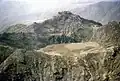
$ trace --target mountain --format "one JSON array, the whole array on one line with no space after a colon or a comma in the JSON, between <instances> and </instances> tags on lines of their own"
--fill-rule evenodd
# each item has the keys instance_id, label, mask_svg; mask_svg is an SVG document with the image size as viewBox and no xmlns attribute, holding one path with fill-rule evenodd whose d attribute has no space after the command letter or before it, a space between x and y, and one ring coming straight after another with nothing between
<instances>
[{"instance_id":1,"label":"mountain","mask_svg":"<svg viewBox=\"0 0 120 81\"><path fill-rule=\"evenodd\" d=\"M73 38L77 41L89 40L92 35L93 31L94 26L95 27L99 27L103 25L102 24L98 22L96 22L92 20L88 20L83 18L78 15L72 13L68 11L64 11L62 12L58 12L58 15L57 15L50 19L46 20L42 23L34 23L33 25L35 29L34 29L36 33L37 34L42 37L43 36L54 36L59 35L57 36L65 35ZM74 37L78 36L78 38L76 38Z\"/></svg>"},{"instance_id":2,"label":"mountain","mask_svg":"<svg viewBox=\"0 0 120 81\"><path fill-rule=\"evenodd\" d=\"M8 46L4 45L0 45L0 55L1 53L0 60L1 64L0 65L0 80L3 81L8 81L6 80L13 81L63 81L119 81L120 79L120 65L119 61L120 57L120 43L119 37L120 27L120 23L113 21L114 22L109 22L109 23L100 27L95 27L94 30L93 34L91 38L88 42L75 43L71 43L71 42L66 44L64 43L58 44L46 45L45 47L37 49L32 49L28 50L24 47L28 45L26 43L25 46L21 48L15 48ZM17 33L14 32L16 36L13 40L18 39L17 41L22 43L21 35L18 38ZM38 38L40 34L44 35L46 33L39 31L41 32L35 31L38 36ZM38 26L38 30L39 28L39 24L41 28L40 23L33 23L38 25L34 28L37 29L36 27ZM5 34L4 36L8 39L9 39ZM32 37L30 36L26 36L27 38ZM14 42L16 41L10 41L10 43ZM51 26L49 25L47 24L47 26ZM61 12L64 13L66 12ZM9 32L8 35L10 34Z\"/></svg>"},{"instance_id":3,"label":"mountain","mask_svg":"<svg viewBox=\"0 0 120 81\"><path fill-rule=\"evenodd\" d=\"M78 14L87 19L89 19L97 21L103 24L107 24L109 22L116 20L116 21L120 21L120 1L119 0L117 1L104 1L93 4L90 5L83 8L79 8L79 7L72 10L72 12Z\"/></svg>"},{"instance_id":4,"label":"mountain","mask_svg":"<svg viewBox=\"0 0 120 81\"><path fill-rule=\"evenodd\" d=\"M94 20L88 20L83 18L78 15L72 13L68 11L64 11L62 12L58 12L58 14L52 18L44 21L45 22L39 23L34 22L34 23L30 25L18 24L11 26L6 29L3 34L0 35L0 44L7 45L17 48L32 49L38 49L42 47L44 47L51 44L69 43L73 43L77 42L88 41L90 40L93 34L95 28L98 28L103 25L102 24L98 22L92 21Z\"/></svg>"},{"instance_id":5,"label":"mountain","mask_svg":"<svg viewBox=\"0 0 120 81\"><path fill-rule=\"evenodd\" d=\"M105 25L102 25L101 23L86 19L78 15L72 13L68 11L64 11L62 12L58 12L58 14L52 18L40 23L34 22L34 23L30 25L18 24L8 27L4 32L5 33L0 34L0 81L119 81L120 79L120 65L119 61L120 57L120 38L119 40L120 34L120 22L113 21Z\"/></svg>"}]
</instances>

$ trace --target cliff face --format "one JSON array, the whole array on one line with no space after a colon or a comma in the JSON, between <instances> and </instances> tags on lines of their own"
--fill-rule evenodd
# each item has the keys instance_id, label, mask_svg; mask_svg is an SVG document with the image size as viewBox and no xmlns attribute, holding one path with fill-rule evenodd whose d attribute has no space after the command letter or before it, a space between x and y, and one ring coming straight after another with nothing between
<instances>
[{"instance_id":1,"label":"cliff face","mask_svg":"<svg viewBox=\"0 0 120 81\"><path fill-rule=\"evenodd\" d=\"M119 72L120 66L119 62L120 56L120 52L119 47L113 47L105 48L94 42L88 42L84 43L80 43L64 44L54 45L48 46L39 50L30 51L18 50L17 50L12 54L3 62L0 65L0 80L3 81L119 81L120 79L120 70Z\"/></svg>"}]
</instances>

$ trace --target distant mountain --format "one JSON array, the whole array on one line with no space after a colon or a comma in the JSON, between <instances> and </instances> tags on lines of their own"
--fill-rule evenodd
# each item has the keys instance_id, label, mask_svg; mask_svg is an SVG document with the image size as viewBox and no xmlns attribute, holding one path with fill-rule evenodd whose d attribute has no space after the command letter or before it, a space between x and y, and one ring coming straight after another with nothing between
<instances>
[{"instance_id":1,"label":"distant mountain","mask_svg":"<svg viewBox=\"0 0 120 81\"><path fill-rule=\"evenodd\" d=\"M79 7L71 11L73 12L80 15L81 16L88 19L94 20L100 22L104 24L106 24L111 21L115 20L120 21L120 1L102 1L104 2L100 2L98 3L92 4L83 8L79 8Z\"/></svg>"},{"instance_id":2,"label":"distant mountain","mask_svg":"<svg viewBox=\"0 0 120 81\"><path fill-rule=\"evenodd\" d=\"M41 11L35 12L30 12L31 7L26 3L24 3L17 1L6 1L2 2L1 0L0 5L0 32L12 25L19 24L32 24L32 22L36 21L40 22L48 18L49 18L55 14L53 12L52 14L52 9L49 13L45 12L39 12Z\"/></svg>"}]
</instances>

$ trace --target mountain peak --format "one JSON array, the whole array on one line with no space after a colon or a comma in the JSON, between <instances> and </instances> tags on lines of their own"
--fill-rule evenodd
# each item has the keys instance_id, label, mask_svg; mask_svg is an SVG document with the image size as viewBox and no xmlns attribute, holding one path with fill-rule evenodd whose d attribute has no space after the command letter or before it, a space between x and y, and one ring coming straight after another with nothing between
<instances>
[{"instance_id":1,"label":"mountain peak","mask_svg":"<svg viewBox=\"0 0 120 81\"><path fill-rule=\"evenodd\" d=\"M78 15L71 13L73 12L67 11L61 11L60 13L59 11L57 15L53 17L53 20L57 20L60 21L58 20L67 21L73 21L71 22L76 21L82 21L82 18Z\"/></svg>"},{"instance_id":2,"label":"mountain peak","mask_svg":"<svg viewBox=\"0 0 120 81\"><path fill-rule=\"evenodd\" d=\"M73 14L69 11L61 11L63 12L58 12L58 14L63 15L71 15Z\"/></svg>"}]
</instances>

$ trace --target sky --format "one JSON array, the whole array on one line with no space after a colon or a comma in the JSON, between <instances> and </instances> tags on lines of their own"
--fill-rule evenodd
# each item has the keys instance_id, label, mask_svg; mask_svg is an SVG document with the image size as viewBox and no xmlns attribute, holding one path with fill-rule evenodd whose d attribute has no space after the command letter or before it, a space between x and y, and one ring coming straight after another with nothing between
<instances>
[{"instance_id":1,"label":"sky","mask_svg":"<svg viewBox=\"0 0 120 81\"><path fill-rule=\"evenodd\" d=\"M23 3L28 5L25 6L29 7L28 11L31 12L39 12L37 11L41 12L44 12L50 10L59 10L66 9L67 10L77 7L77 6L82 7L87 5L90 4L101 1L109 1L107 0L0 0L4 3L10 1L16 2L16 1L20 3L20 4L24 4Z\"/></svg>"}]
</instances>

